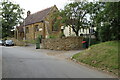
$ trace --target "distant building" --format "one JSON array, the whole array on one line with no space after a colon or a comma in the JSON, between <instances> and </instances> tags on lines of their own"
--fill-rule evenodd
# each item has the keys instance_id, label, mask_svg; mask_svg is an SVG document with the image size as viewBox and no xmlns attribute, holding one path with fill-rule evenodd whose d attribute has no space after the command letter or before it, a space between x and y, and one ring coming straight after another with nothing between
<instances>
[{"instance_id":1,"label":"distant building","mask_svg":"<svg viewBox=\"0 0 120 80\"><path fill-rule=\"evenodd\" d=\"M92 38L96 38L95 37L93 34L96 29L97 28L91 28L93 29L86 28L88 29L80 29L79 34L80 36L81 34L85 37L88 37L91 31ZM64 34L66 37L71 36L76 36L75 32L73 30L70 26L67 27L61 26L64 27L64 31L63 29Z\"/></svg>"}]
</instances>

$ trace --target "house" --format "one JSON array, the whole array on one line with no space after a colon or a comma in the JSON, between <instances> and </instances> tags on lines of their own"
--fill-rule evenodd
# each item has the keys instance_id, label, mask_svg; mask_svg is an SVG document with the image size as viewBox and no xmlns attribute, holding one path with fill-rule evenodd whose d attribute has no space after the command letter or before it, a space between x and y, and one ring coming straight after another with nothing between
<instances>
[{"instance_id":1,"label":"house","mask_svg":"<svg viewBox=\"0 0 120 80\"><path fill-rule=\"evenodd\" d=\"M79 34L79 35L83 34L83 37L89 37L91 31L92 37L92 38L96 38L95 37L93 34L96 29L95 27L91 29L87 28L88 29L80 29ZM75 32L73 30L70 26L64 27L65 26L61 26L61 28L64 28L63 32L66 37L71 36L76 36Z\"/></svg>"},{"instance_id":2,"label":"house","mask_svg":"<svg viewBox=\"0 0 120 80\"><path fill-rule=\"evenodd\" d=\"M54 6L53 6L48 8L41 11L39 11L35 13L31 14L31 12L29 11L27 12L27 16L23 22L20 26L16 27L15 36L15 38L20 39L30 40L34 40L40 35L42 35L43 38L47 38L52 35L59 37L58 36L60 35L61 31L61 27L58 25L56 29L53 25L54 25L54 21L56 20L53 20L52 16L54 16L54 13L59 10L58 9L55 4Z\"/></svg>"}]
</instances>

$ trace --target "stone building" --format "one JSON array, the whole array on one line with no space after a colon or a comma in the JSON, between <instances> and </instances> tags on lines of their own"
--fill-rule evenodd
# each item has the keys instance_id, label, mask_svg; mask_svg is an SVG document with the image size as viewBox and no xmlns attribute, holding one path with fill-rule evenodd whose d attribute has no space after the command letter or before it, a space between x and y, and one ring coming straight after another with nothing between
<instances>
[{"instance_id":1,"label":"stone building","mask_svg":"<svg viewBox=\"0 0 120 80\"><path fill-rule=\"evenodd\" d=\"M34 40L40 35L42 35L43 38L47 38L52 35L56 36L57 38L60 34L61 32L61 28L58 24L57 28L53 27L54 21L52 17L57 10L58 12L58 7L57 9L56 5L53 6L48 8L41 11L39 11L35 13L31 14L31 12L29 11L27 12L27 16L23 22L20 26L16 27L15 36L15 38L20 39L30 40Z\"/></svg>"}]
</instances>

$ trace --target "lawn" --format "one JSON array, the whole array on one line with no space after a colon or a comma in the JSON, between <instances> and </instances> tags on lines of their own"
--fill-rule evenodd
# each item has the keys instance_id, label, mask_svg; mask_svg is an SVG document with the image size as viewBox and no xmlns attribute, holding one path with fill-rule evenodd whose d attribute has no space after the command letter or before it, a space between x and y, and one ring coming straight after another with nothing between
<instances>
[{"instance_id":1,"label":"lawn","mask_svg":"<svg viewBox=\"0 0 120 80\"><path fill-rule=\"evenodd\" d=\"M76 61L81 62L89 65L100 69L103 70L108 71L116 75L118 75L118 43L120 43L120 40L119 42L117 41L107 41L109 42L104 42L99 44L93 45L87 49L81 52L81 53L76 54L71 58L78 60Z\"/></svg>"}]
</instances>

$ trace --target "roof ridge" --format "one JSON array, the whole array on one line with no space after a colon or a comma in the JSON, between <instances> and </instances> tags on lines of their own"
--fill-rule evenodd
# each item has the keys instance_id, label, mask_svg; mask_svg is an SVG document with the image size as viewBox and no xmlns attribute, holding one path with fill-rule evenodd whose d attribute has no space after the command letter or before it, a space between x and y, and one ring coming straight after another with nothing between
<instances>
[{"instance_id":1,"label":"roof ridge","mask_svg":"<svg viewBox=\"0 0 120 80\"><path fill-rule=\"evenodd\" d=\"M41 10L31 14L30 15L38 14L36 13L42 12L53 7L53 6L46 8Z\"/></svg>"},{"instance_id":2,"label":"roof ridge","mask_svg":"<svg viewBox=\"0 0 120 80\"><path fill-rule=\"evenodd\" d=\"M41 10L31 14L25 18L24 23L25 21L25 25L26 25L29 25L37 22L41 22L47 15L52 9L55 5L50 7L49 7L45 9ZM24 24L22 22L21 26L23 26Z\"/></svg>"}]
</instances>

